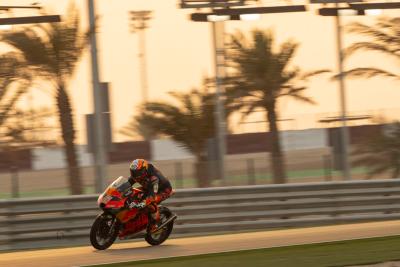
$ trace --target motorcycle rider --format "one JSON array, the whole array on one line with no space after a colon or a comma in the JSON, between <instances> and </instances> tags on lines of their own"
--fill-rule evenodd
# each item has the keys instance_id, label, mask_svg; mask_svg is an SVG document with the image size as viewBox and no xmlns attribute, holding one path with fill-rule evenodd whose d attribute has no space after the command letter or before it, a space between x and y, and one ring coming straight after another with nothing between
<instances>
[{"instance_id":1,"label":"motorcycle rider","mask_svg":"<svg viewBox=\"0 0 400 267\"><path fill-rule=\"evenodd\" d=\"M129 204L130 207L143 208L147 208L150 215L149 218L149 227L150 233L157 229L157 225L160 220L160 215L158 207L158 204L170 197L173 193L172 187L169 181L154 165L143 159L134 159L130 165L130 177L127 178L131 184L139 183L144 193L143 201L137 204L133 202Z\"/></svg>"}]
</instances>

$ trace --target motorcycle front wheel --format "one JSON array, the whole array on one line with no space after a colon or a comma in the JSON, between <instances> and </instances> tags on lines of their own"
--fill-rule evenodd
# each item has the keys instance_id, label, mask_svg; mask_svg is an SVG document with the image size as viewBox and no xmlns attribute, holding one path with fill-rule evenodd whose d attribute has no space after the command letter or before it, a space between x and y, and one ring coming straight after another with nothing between
<instances>
[{"instance_id":1,"label":"motorcycle front wheel","mask_svg":"<svg viewBox=\"0 0 400 267\"><path fill-rule=\"evenodd\" d=\"M119 232L119 223L115 217L111 215L106 213L102 213L97 216L91 228L90 235L90 241L93 247L99 250L104 250L110 247L114 242Z\"/></svg>"}]
</instances>

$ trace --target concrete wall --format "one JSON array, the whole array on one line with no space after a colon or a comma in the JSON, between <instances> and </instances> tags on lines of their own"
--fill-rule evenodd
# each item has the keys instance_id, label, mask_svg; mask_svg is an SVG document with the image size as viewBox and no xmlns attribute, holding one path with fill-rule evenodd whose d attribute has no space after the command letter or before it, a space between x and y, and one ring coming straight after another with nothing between
<instances>
[{"instance_id":1,"label":"concrete wall","mask_svg":"<svg viewBox=\"0 0 400 267\"><path fill-rule=\"evenodd\" d=\"M165 160L174 160L193 159L194 157L188 150L178 143L172 140L166 139L160 139L156 140L152 140L151 143L151 150L152 160L156 161Z\"/></svg>"},{"instance_id":2,"label":"concrete wall","mask_svg":"<svg viewBox=\"0 0 400 267\"><path fill-rule=\"evenodd\" d=\"M308 130L286 131L281 131L280 135L282 142L282 150L286 151L308 149L318 149L325 148L329 146L328 141L328 134L326 129L306 129Z\"/></svg>"},{"instance_id":3,"label":"concrete wall","mask_svg":"<svg viewBox=\"0 0 400 267\"><path fill-rule=\"evenodd\" d=\"M126 144L120 149L114 153L114 157L119 156L123 157L119 162L129 161L137 157L150 159L153 161L173 161L186 160L193 161L195 158L188 150L178 143L169 139L158 139L150 141L150 155L143 153L136 153L140 144ZM280 132L283 151L309 150L324 149L329 147L328 136L326 129L307 129L309 130L289 131ZM33 170L57 169L66 167L64 152L62 148L39 148L32 151L33 157ZM254 146L259 146L262 141L258 135L253 137L248 135L233 135L240 137L239 143L243 146L246 145L247 148L251 148ZM80 165L84 167L92 165L92 155L86 152L86 146L77 146ZM267 153L268 147L261 147L259 152L250 154L258 154ZM249 154L246 149L242 149L237 153L242 154ZM239 144L230 144L235 147ZM228 156L233 156L236 154L231 154ZM141 149L142 152L147 149ZM110 160L114 159L111 156ZM264 136L268 139L267 135Z\"/></svg>"},{"instance_id":4,"label":"concrete wall","mask_svg":"<svg viewBox=\"0 0 400 267\"><path fill-rule=\"evenodd\" d=\"M308 130L284 131L280 133L282 149L283 151L306 150L324 149L329 147L328 134L326 129L306 129ZM176 160L193 159L194 157L190 152L175 141L162 139L163 140L153 140L151 143L151 150L152 160L158 161L165 160ZM264 153L268 150L267 143L261 145L261 143L266 140L262 140L260 134L255 134L233 135L233 137L239 136L241 140L236 140L236 142L231 141L227 146L234 146L241 145L254 150L252 146L258 146L260 151L256 150L255 152ZM229 156L236 154L250 154L244 148L243 151L238 150L237 153L231 154ZM265 139L269 139L269 135L265 135Z\"/></svg>"},{"instance_id":5,"label":"concrete wall","mask_svg":"<svg viewBox=\"0 0 400 267\"><path fill-rule=\"evenodd\" d=\"M33 170L57 169L67 167L64 151L64 149L60 147L54 148L34 148L32 151L33 160L32 161L32 166ZM82 145L77 146L77 152L79 160L80 166L84 167L92 165L92 155L86 152L86 146Z\"/></svg>"}]
</instances>

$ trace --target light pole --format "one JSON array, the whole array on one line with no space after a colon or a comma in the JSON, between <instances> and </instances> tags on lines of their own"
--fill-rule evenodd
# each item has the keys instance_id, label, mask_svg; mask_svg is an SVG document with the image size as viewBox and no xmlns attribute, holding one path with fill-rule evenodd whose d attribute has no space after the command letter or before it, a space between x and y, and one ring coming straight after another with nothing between
<instances>
[{"instance_id":1,"label":"light pole","mask_svg":"<svg viewBox=\"0 0 400 267\"><path fill-rule=\"evenodd\" d=\"M338 63L338 76L340 95L341 118L341 122L342 126L340 130L341 139L342 161L342 166L343 178L346 180L351 180L351 167L348 154L349 138L349 131L347 126L347 122L346 118L347 114L347 108L344 77L343 74L343 60L342 37L342 29L340 17L340 13L338 16L335 16L336 36L337 43ZM336 8L339 5L336 3Z\"/></svg>"},{"instance_id":2,"label":"light pole","mask_svg":"<svg viewBox=\"0 0 400 267\"><path fill-rule=\"evenodd\" d=\"M214 19L207 18L208 15L200 14L201 19L198 21L207 22L212 22L212 38L213 42L215 83L216 88L215 99L215 127L216 131L215 138L217 142L217 163L218 177L222 180L222 184L226 184L225 175L225 163L226 145L225 141L226 129L226 123L223 94L224 94L223 80L225 76L225 51L224 47L225 43L224 21L219 20L219 16L214 16ZM223 0L219 1L207 0L181 0L181 8L195 8L193 9L206 8L227 7L234 6L240 6L244 5L245 0ZM192 22L197 20L191 16L191 17Z\"/></svg>"},{"instance_id":3,"label":"light pole","mask_svg":"<svg viewBox=\"0 0 400 267\"><path fill-rule=\"evenodd\" d=\"M138 55L141 67L140 66L141 73L140 71L140 76L142 92L142 98L143 102L148 102L148 88L147 73L146 58L146 54L145 31L148 27L147 21L151 19L152 11L148 11L144 10L145 11L130 11L131 31L133 33L139 33L139 53Z\"/></svg>"},{"instance_id":4,"label":"light pole","mask_svg":"<svg viewBox=\"0 0 400 267\"><path fill-rule=\"evenodd\" d=\"M343 63L344 56L343 52L342 43L342 34L341 15L355 15L352 13L356 12L356 16L358 14L356 10L353 10L346 7L339 7L338 1L332 0L315 0L311 3L325 3L323 4L332 3L336 4L334 8L323 8L319 9L319 15L326 16L335 16L336 42L337 55L338 82L339 86L340 108L340 122L341 120L340 136L341 164L342 176L344 180L351 180L351 166L349 158L349 147L350 143L349 132L347 125L347 114L346 91L344 76ZM358 1L356 0L344 0L341 2L347 3L351 1Z\"/></svg>"},{"instance_id":5,"label":"light pole","mask_svg":"<svg viewBox=\"0 0 400 267\"><path fill-rule=\"evenodd\" d=\"M95 188L98 193L103 191L106 185L105 183L106 181L105 179L107 175L107 158L105 141L104 124L102 113L103 109L102 104L101 89L99 81L99 74L97 54L96 26L95 23L96 18L95 15L95 11L94 0L88 0L89 23L90 31L90 48L91 56L92 78L93 89L94 109L94 116L95 142L94 153L95 175L96 177Z\"/></svg>"},{"instance_id":6,"label":"light pole","mask_svg":"<svg viewBox=\"0 0 400 267\"><path fill-rule=\"evenodd\" d=\"M215 126L217 130L217 136L216 136L218 147L218 154L217 158L218 164L218 176L221 180L224 185L226 183L225 178L225 165L226 143L225 139L226 131L226 119L224 106L225 102L223 97L225 93L223 84L223 80L225 77L225 40L224 21L212 21L213 37L213 42L215 54L215 76L216 92L215 96L216 98L215 121Z\"/></svg>"}]
</instances>

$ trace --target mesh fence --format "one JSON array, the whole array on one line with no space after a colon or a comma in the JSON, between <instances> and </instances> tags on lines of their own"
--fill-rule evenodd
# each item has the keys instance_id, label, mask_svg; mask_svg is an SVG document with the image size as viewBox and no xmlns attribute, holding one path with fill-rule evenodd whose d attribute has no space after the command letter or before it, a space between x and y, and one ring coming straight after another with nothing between
<instances>
[{"instance_id":1,"label":"mesh fence","mask_svg":"<svg viewBox=\"0 0 400 267\"><path fill-rule=\"evenodd\" d=\"M221 179L218 169L218 162L214 161L197 163L194 159L160 161L152 162L169 179L175 188L195 188L202 184L210 187L269 184L274 183L273 170L269 153L254 153L241 155L227 156L225 160L225 178ZM0 198L23 197L39 197L69 195L69 183L67 169L54 169L37 171L12 169L13 170L0 172ZM328 150L321 150L317 151L296 151L284 154L284 167L287 183L297 183L331 181L343 180L339 165L334 163L336 157ZM108 165L107 172L107 184L120 176L129 176L128 170L129 162ZM82 180L85 193L94 193L95 174L93 167L82 167ZM368 166L352 166L352 179L367 179ZM383 173L373 178L375 179L390 178L390 173Z\"/></svg>"}]
</instances>

